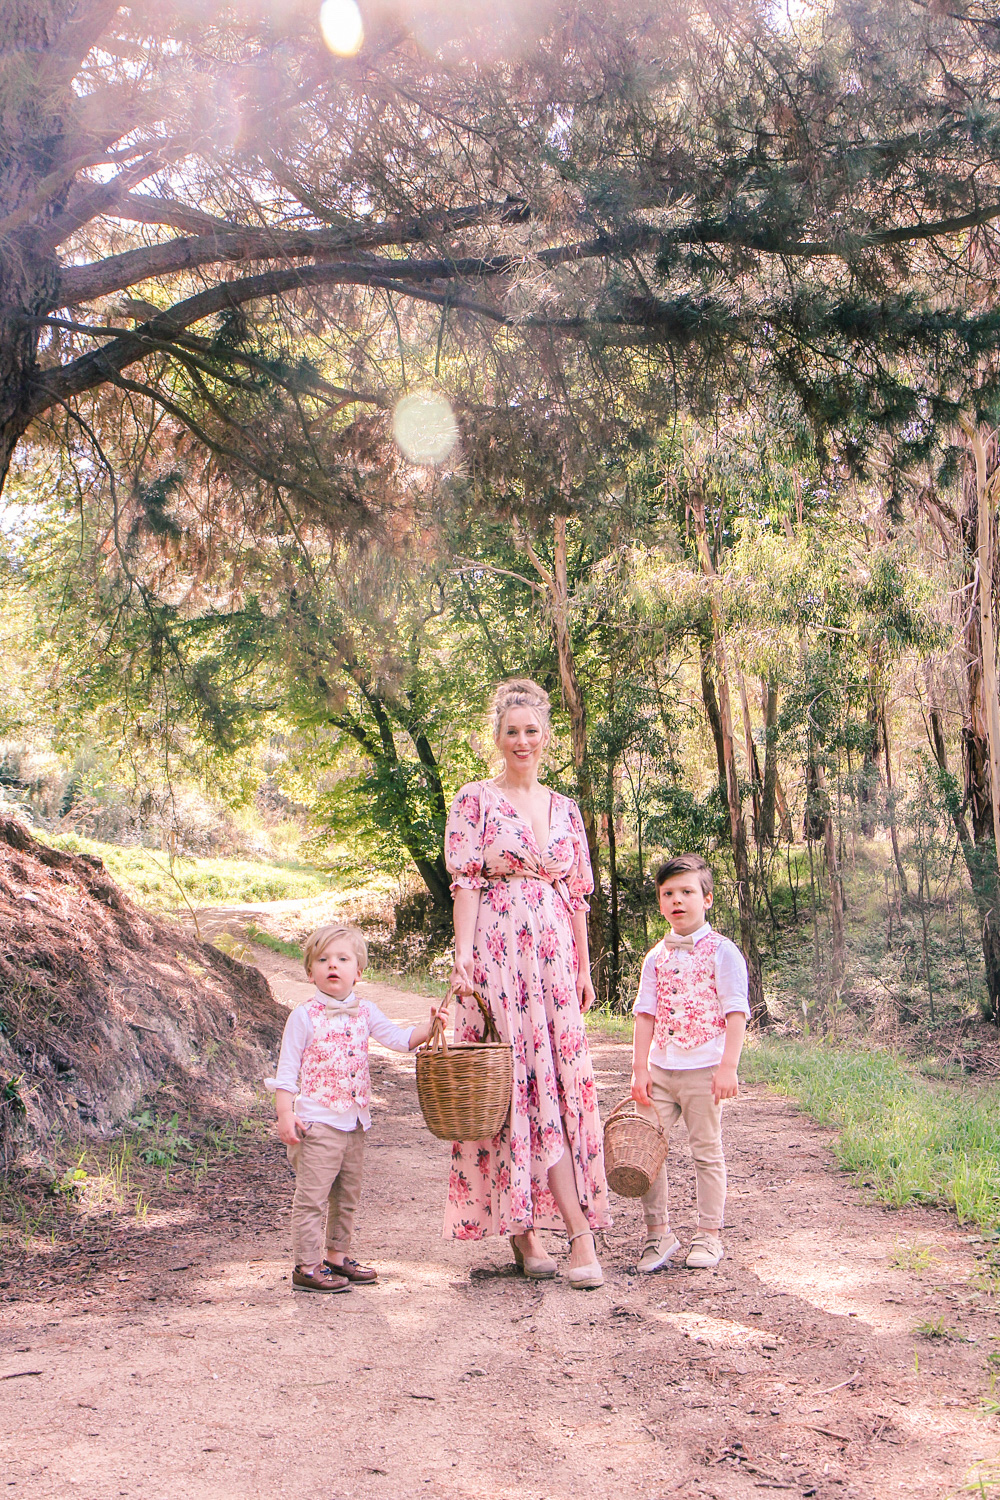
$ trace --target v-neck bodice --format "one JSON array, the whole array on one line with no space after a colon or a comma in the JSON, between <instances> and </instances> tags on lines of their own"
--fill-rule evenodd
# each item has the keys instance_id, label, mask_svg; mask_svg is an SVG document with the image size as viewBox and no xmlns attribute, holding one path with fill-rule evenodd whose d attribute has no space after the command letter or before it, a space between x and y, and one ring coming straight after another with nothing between
<instances>
[{"instance_id":1,"label":"v-neck bodice","mask_svg":"<svg viewBox=\"0 0 1000 1500\"><path fill-rule=\"evenodd\" d=\"M481 889L488 883L501 880L536 876L550 883L564 881L572 908L585 907L593 882L585 831L579 809L573 800L556 792L550 792L549 832L544 849L540 846L532 827L492 781L482 781L463 786L452 806L446 831L445 856L455 887Z\"/></svg>"},{"instance_id":2,"label":"v-neck bodice","mask_svg":"<svg viewBox=\"0 0 1000 1500\"><path fill-rule=\"evenodd\" d=\"M555 795L549 788L548 794L547 825L544 840L539 840L534 824L518 809L516 805L494 781L483 783L492 790L504 805L505 813L519 820L533 837L540 859L544 860L544 855L548 848L552 835L553 807Z\"/></svg>"}]
</instances>

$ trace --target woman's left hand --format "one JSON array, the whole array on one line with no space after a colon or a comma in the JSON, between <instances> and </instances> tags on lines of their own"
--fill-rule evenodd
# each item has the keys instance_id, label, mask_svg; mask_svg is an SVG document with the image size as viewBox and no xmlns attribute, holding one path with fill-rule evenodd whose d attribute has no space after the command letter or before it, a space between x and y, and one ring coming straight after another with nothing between
<instances>
[{"instance_id":1,"label":"woman's left hand","mask_svg":"<svg viewBox=\"0 0 1000 1500\"><path fill-rule=\"evenodd\" d=\"M596 994L591 976L587 974L578 974L576 984L580 1011L584 1015L595 1002Z\"/></svg>"}]
</instances>

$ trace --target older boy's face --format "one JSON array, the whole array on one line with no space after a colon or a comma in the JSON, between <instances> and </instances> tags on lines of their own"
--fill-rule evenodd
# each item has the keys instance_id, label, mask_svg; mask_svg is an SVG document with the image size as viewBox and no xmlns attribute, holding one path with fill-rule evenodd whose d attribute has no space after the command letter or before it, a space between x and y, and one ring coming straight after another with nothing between
<instances>
[{"instance_id":1,"label":"older boy's face","mask_svg":"<svg viewBox=\"0 0 1000 1500\"><path fill-rule=\"evenodd\" d=\"M351 946L343 940L334 940L319 954L314 956L309 971L310 977L320 992L334 999L345 999L352 991L360 973L360 967L356 956Z\"/></svg>"},{"instance_id":2,"label":"older boy's face","mask_svg":"<svg viewBox=\"0 0 1000 1500\"><path fill-rule=\"evenodd\" d=\"M683 872L678 875L669 877L659 889L660 910L678 936L687 936L695 932L704 924L707 914L713 903L713 893L704 893L697 872Z\"/></svg>"}]
</instances>

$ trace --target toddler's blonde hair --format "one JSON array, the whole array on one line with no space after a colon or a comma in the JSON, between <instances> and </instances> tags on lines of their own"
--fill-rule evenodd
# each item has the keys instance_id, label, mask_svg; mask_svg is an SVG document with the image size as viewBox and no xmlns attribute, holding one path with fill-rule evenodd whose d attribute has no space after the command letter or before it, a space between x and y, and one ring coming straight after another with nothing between
<instances>
[{"instance_id":1,"label":"toddler's blonde hair","mask_svg":"<svg viewBox=\"0 0 1000 1500\"><path fill-rule=\"evenodd\" d=\"M356 956L361 973L367 967L368 957L367 943L362 933L355 927L343 924L325 924L316 929L307 940L303 949L303 961L306 973L310 973L313 961L322 955L328 946L335 940L344 939Z\"/></svg>"},{"instance_id":2,"label":"toddler's blonde hair","mask_svg":"<svg viewBox=\"0 0 1000 1500\"><path fill-rule=\"evenodd\" d=\"M494 740L498 744L505 715L514 707L526 707L536 714L543 729L549 729L551 712L549 694L537 683L527 678L512 678L502 682L497 686L492 703L492 716Z\"/></svg>"}]
</instances>

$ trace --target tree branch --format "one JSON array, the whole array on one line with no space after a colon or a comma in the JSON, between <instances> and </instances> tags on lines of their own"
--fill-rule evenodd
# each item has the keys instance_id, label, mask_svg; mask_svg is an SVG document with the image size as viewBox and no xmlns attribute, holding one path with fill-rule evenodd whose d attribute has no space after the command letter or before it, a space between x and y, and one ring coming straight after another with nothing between
<instances>
[{"instance_id":1,"label":"tree branch","mask_svg":"<svg viewBox=\"0 0 1000 1500\"><path fill-rule=\"evenodd\" d=\"M388 246L425 242L432 238L490 224L522 224L528 215L523 203L473 205L453 210L374 224L347 225L339 228L290 230L225 227L206 235L173 240L161 245L141 247L89 264L64 270L53 306L70 306L118 291L141 281L208 264L236 263L248 260L284 260L352 253ZM145 222L172 222L162 217L161 200L129 196L116 206L103 211L126 217L146 215ZM181 214L195 215L196 211L177 204ZM391 273L395 263L386 263L384 270Z\"/></svg>"}]
</instances>

